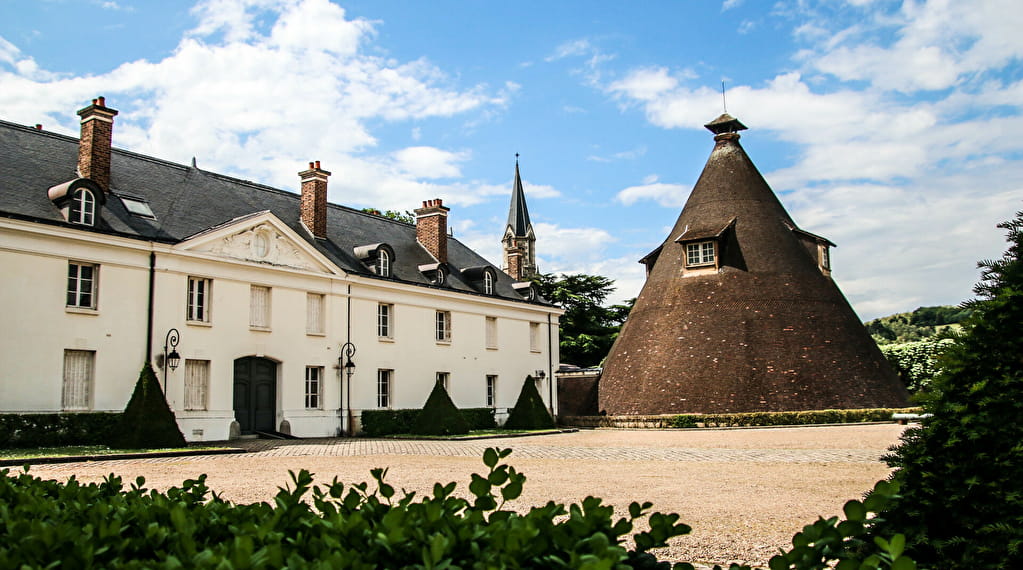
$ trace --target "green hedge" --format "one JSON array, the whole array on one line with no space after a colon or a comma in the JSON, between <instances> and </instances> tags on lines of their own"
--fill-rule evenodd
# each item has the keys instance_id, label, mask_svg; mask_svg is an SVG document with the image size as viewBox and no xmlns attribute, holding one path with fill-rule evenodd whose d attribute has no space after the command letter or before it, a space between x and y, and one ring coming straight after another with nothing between
<instances>
[{"instance_id":1,"label":"green hedge","mask_svg":"<svg viewBox=\"0 0 1023 570\"><path fill-rule=\"evenodd\" d=\"M111 434L121 417L122 413L89 412L91 413L41 413L19 414L0 414L0 448L55 447L77 445L102 445L107 443Z\"/></svg>"},{"instance_id":2,"label":"green hedge","mask_svg":"<svg viewBox=\"0 0 1023 570\"><path fill-rule=\"evenodd\" d=\"M310 472L291 473L293 484L280 490L271 502L235 506L209 491L204 475L163 492L145 489L142 476L125 489L120 478L110 474L102 483L82 484L72 477L66 484L0 469L0 559L4 568L236 568L259 569L294 568L657 568L658 562L647 550L666 546L668 539L691 532L676 514L649 513L652 503L632 503L621 518L614 519L614 508L593 497L568 506L551 501L522 513L503 507L520 496L526 477L500 461L511 452L490 447L483 456L487 470L473 475L467 493L455 493L456 483L434 485L431 493L399 493L385 481L386 469L371 470L375 484L346 485L335 479L323 488L314 485ZM635 524L650 530L632 534Z\"/></svg>"},{"instance_id":3,"label":"green hedge","mask_svg":"<svg viewBox=\"0 0 1023 570\"><path fill-rule=\"evenodd\" d=\"M416 420L422 410L416 409L400 409L396 410L364 410L361 414L361 428L364 435L371 437L378 437L386 435L411 433ZM479 430L492 429L496 427L495 408L470 408L459 410L470 425L470 430Z\"/></svg>"},{"instance_id":4,"label":"green hedge","mask_svg":"<svg viewBox=\"0 0 1023 570\"><path fill-rule=\"evenodd\" d=\"M706 427L737 427L856 423L890 421L893 413L920 413L922 408L874 408L873 409L827 410L790 412L764 412L721 414L687 414L676 416L671 419L670 425L675 428Z\"/></svg>"}]
</instances>

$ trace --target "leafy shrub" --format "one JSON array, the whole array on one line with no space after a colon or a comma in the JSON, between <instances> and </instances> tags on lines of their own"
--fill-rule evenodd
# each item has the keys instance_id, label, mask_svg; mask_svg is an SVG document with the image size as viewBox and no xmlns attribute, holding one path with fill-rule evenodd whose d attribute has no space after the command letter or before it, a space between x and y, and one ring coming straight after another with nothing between
<instances>
[{"instance_id":1,"label":"leafy shrub","mask_svg":"<svg viewBox=\"0 0 1023 570\"><path fill-rule=\"evenodd\" d=\"M453 402L441 382L437 381L427 400L412 426L411 433L415 435L463 435L469 432L470 426Z\"/></svg>"},{"instance_id":2,"label":"leafy shrub","mask_svg":"<svg viewBox=\"0 0 1023 570\"><path fill-rule=\"evenodd\" d=\"M109 438L109 446L113 448L130 449L185 447L186 443L184 437L177 425L175 417L168 404L151 365L147 362L143 367L133 393L117 426Z\"/></svg>"},{"instance_id":3,"label":"leafy shrub","mask_svg":"<svg viewBox=\"0 0 1023 570\"><path fill-rule=\"evenodd\" d=\"M515 405L504 425L504 429L542 429L555 427L554 421L536 388L536 384L532 376L527 376Z\"/></svg>"},{"instance_id":4,"label":"leafy shrub","mask_svg":"<svg viewBox=\"0 0 1023 570\"><path fill-rule=\"evenodd\" d=\"M832 424L890 421L893 413L912 413L919 412L921 408L876 408L870 409L798 411L799 412L763 412L720 414L686 414L673 417L670 421L670 426L676 428L696 427L701 424L706 427L741 427Z\"/></svg>"},{"instance_id":5,"label":"leafy shrub","mask_svg":"<svg viewBox=\"0 0 1023 570\"><path fill-rule=\"evenodd\" d=\"M457 484L435 484L430 495L401 494L385 482L386 469L372 469L375 489L364 483L347 486L335 479L324 488L314 486L310 472L291 473L293 488L281 488L271 504L234 505L209 492L205 475L163 492L146 490L141 476L126 490L120 478L110 474L102 483L84 485L72 478L65 484L0 470L0 559L5 567L130 568L307 568L663 568L648 551L690 531L675 514L649 513L649 531L633 534L631 550L623 540L652 507L651 503L631 503L627 516L613 520L613 509L594 496L569 506L552 502L520 514L502 507L520 496L526 476L501 462L511 451L490 448L482 455L488 472L471 476L471 501L453 496Z\"/></svg>"},{"instance_id":6,"label":"leafy shrub","mask_svg":"<svg viewBox=\"0 0 1023 570\"><path fill-rule=\"evenodd\" d=\"M381 437L387 435L411 433L412 427L421 410L415 409L401 409L397 410L365 410L361 412L362 434L369 437ZM493 429L496 425L494 408L468 408L459 410L469 424L471 430L482 430Z\"/></svg>"},{"instance_id":7,"label":"leafy shrub","mask_svg":"<svg viewBox=\"0 0 1023 570\"><path fill-rule=\"evenodd\" d=\"M107 444L110 435L120 420L121 413L111 413L94 412L86 413L0 414L0 448L60 447L62 446Z\"/></svg>"},{"instance_id":8,"label":"leafy shrub","mask_svg":"<svg viewBox=\"0 0 1023 570\"><path fill-rule=\"evenodd\" d=\"M896 501L877 528L882 532L897 528L907 536L907 551L923 563L943 568L1023 568L1023 444L1023 326L1023 212L1018 212L1015 219L998 226L1008 230L1009 248L1000 260L981 262L982 280L974 289L979 298L964 306L975 311L964 324L962 334L942 357L941 368L924 400L923 409L932 415L920 427L906 432L901 443L887 459L890 466L898 468L892 479L900 484L903 496Z\"/></svg>"},{"instance_id":9,"label":"leafy shrub","mask_svg":"<svg viewBox=\"0 0 1023 570\"><path fill-rule=\"evenodd\" d=\"M939 358L954 341L951 337L933 337L925 340L898 344L887 344L878 346L882 353L891 364L910 393L914 393L926 389L937 372L937 363Z\"/></svg>"}]
</instances>

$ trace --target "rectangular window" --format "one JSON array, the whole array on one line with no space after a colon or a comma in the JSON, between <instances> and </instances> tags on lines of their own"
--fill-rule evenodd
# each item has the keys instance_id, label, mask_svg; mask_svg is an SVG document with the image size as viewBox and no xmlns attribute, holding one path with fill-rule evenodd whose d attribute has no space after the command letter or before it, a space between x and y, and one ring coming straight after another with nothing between
<instances>
[{"instance_id":1,"label":"rectangular window","mask_svg":"<svg viewBox=\"0 0 1023 570\"><path fill-rule=\"evenodd\" d=\"M715 243L711 241L692 243L686 244L686 251L687 255L686 262L686 266L697 266L714 264L715 260Z\"/></svg>"},{"instance_id":2,"label":"rectangular window","mask_svg":"<svg viewBox=\"0 0 1023 570\"><path fill-rule=\"evenodd\" d=\"M378 323L378 337L389 339L393 338L392 319L393 321L393 305L389 304L381 303L378 306Z\"/></svg>"},{"instance_id":3,"label":"rectangular window","mask_svg":"<svg viewBox=\"0 0 1023 570\"><path fill-rule=\"evenodd\" d=\"M541 352L540 337L540 323L530 323L529 335L530 351L533 352Z\"/></svg>"},{"instance_id":4,"label":"rectangular window","mask_svg":"<svg viewBox=\"0 0 1023 570\"><path fill-rule=\"evenodd\" d=\"M210 322L210 300L211 280L199 277L188 277L187 304L187 312L186 317L188 321L206 322Z\"/></svg>"},{"instance_id":5,"label":"rectangular window","mask_svg":"<svg viewBox=\"0 0 1023 570\"><path fill-rule=\"evenodd\" d=\"M437 342L451 342L451 313L447 311L436 311L436 335L435 337Z\"/></svg>"},{"instance_id":6,"label":"rectangular window","mask_svg":"<svg viewBox=\"0 0 1023 570\"><path fill-rule=\"evenodd\" d=\"M325 334L325 296L321 294L307 293L307 301L306 330L308 334Z\"/></svg>"},{"instance_id":7,"label":"rectangular window","mask_svg":"<svg viewBox=\"0 0 1023 570\"><path fill-rule=\"evenodd\" d=\"M496 404L496 389L497 375L486 375L486 407L494 407Z\"/></svg>"},{"instance_id":8,"label":"rectangular window","mask_svg":"<svg viewBox=\"0 0 1023 570\"><path fill-rule=\"evenodd\" d=\"M208 404L209 378L210 360L204 360L186 359L185 363L184 396L184 402L185 410L207 410Z\"/></svg>"},{"instance_id":9,"label":"rectangular window","mask_svg":"<svg viewBox=\"0 0 1023 570\"><path fill-rule=\"evenodd\" d=\"M269 330L271 319L271 288L262 286L252 285L250 291L250 327Z\"/></svg>"},{"instance_id":10,"label":"rectangular window","mask_svg":"<svg viewBox=\"0 0 1023 570\"><path fill-rule=\"evenodd\" d=\"M66 303L68 307L96 309L98 265L71 261L68 265L67 294Z\"/></svg>"},{"instance_id":11,"label":"rectangular window","mask_svg":"<svg viewBox=\"0 0 1023 570\"><path fill-rule=\"evenodd\" d=\"M435 377L437 382L441 384L444 387L445 391L450 391L449 386L450 372L437 372Z\"/></svg>"},{"instance_id":12,"label":"rectangular window","mask_svg":"<svg viewBox=\"0 0 1023 570\"><path fill-rule=\"evenodd\" d=\"M377 408L386 408L390 407L391 401L391 385L393 370L383 369L378 369L377 388Z\"/></svg>"},{"instance_id":13,"label":"rectangular window","mask_svg":"<svg viewBox=\"0 0 1023 570\"><path fill-rule=\"evenodd\" d=\"M62 409L66 411L74 411L91 410L92 403L95 352L82 350L64 350L64 361L62 395Z\"/></svg>"},{"instance_id":14,"label":"rectangular window","mask_svg":"<svg viewBox=\"0 0 1023 570\"><path fill-rule=\"evenodd\" d=\"M485 330L485 346L489 349L498 349L497 330L497 319L494 317L486 317Z\"/></svg>"},{"instance_id":15,"label":"rectangular window","mask_svg":"<svg viewBox=\"0 0 1023 570\"><path fill-rule=\"evenodd\" d=\"M322 409L322 393L323 367L307 366L305 373L305 407L308 409Z\"/></svg>"}]
</instances>

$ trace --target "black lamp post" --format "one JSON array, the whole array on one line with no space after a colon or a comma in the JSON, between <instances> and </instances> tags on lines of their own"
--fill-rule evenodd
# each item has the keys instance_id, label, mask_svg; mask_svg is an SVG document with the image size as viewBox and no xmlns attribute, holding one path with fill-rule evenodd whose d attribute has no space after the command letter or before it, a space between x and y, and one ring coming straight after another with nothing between
<instances>
[{"instance_id":1,"label":"black lamp post","mask_svg":"<svg viewBox=\"0 0 1023 570\"><path fill-rule=\"evenodd\" d=\"M345 417L347 421L349 430L351 430L351 413L350 396L351 390L350 386L351 382L351 378L354 373L356 366L354 362L353 357L356 351L356 347L352 342L348 341L341 346L341 354L338 358L338 369L343 370L346 376L345 395L344 401L348 404ZM342 402L342 409L344 407Z\"/></svg>"},{"instance_id":2,"label":"black lamp post","mask_svg":"<svg viewBox=\"0 0 1023 570\"><path fill-rule=\"evenodd\" d=\"M169 367L171 371L176 370L180 363L181 358L180 354L176 351L179 341L179 332L176 328L172 328L168 332L165 339L163 364L164 372L164 385L162 386L166 395L167 375L167 368Z\"/></svg>"}]
</instances>

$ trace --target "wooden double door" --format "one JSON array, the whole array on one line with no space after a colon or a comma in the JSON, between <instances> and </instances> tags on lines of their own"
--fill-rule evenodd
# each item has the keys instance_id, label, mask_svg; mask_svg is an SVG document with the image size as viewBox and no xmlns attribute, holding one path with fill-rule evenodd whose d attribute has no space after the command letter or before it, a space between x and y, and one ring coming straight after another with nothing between
<instances>
[{"instance_id":1,"label":"wooden double door","mask_svg":"<svg viewBox=\"0 0 1023 570\"><path fill-rule=\"evenodd\" d=\"M259 431L276 431L276 411L277 363L268 359L257 357L246 357L235 360L234 369L233 408L242 434L249 434Z\"/></svg>"}]
</instances>

